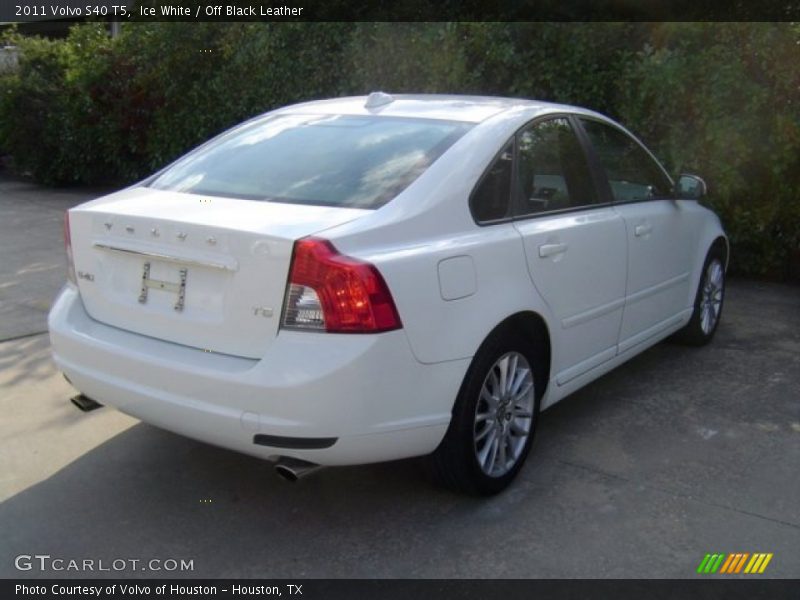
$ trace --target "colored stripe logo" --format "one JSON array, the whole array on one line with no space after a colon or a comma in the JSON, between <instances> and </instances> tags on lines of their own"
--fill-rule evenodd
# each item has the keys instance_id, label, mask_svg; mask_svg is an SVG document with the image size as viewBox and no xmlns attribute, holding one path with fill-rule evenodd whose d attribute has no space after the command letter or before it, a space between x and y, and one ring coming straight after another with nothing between
<instances>
[{"instance_id":1,"label":"colored stripe logo","mask_svg":"<svg viewBox=\"0 0 800 600\"><path fill-rule=\"evenodd\" d=\"M715 554L706 554L699 565L696 572L699 574L736 574L740 573L749 574L762 574L773 557L773 553L731 553L729 554L717 553Z\"/></svg>"}]
</instances>

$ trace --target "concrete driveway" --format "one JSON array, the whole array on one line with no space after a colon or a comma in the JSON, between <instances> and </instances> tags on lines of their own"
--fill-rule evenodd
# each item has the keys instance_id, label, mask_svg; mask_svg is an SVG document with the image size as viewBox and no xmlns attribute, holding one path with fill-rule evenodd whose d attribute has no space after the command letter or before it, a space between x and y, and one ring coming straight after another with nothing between
<instances>
[{"instance_id":1,"label":"concrete driveway","mask_svg":"<svg viewBox=\"0 0 800 600\"><path fill-rule=\"evenodd\" d=\"M514 487L490 500L462 497L432 486L422 475L417 461L325 470L293 485L276 478L267 463L175 436L105 408L89 414L80 413L67 402L73 391L50 362L45 314L64 278L61 231L62 211L88 196L54 191L0 179L0 341L0 448L0 577L31 576L360 577L671 577L693 577L705 553L774 552L765 576L800 578L800 288L731 280L723 321L712 346L694 350L664 342L544 413L533 454ZM67 559L191 559L192 572L18 572L13 557L39 553Z\"/></svg>"}]
</instances>

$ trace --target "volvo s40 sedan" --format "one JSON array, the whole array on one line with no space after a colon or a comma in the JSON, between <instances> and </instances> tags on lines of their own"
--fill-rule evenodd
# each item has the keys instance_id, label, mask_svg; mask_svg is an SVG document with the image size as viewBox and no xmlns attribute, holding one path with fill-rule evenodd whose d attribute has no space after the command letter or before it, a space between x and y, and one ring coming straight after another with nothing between
<instances>
[{"instance_id":1,"label":"volvo s40 sedan","mask_svg":"<svg viewBox=\"0 0 800 600\"><path fill-rule=\"evenodd\" d=\"M602 115L576 107L516 99L446 96L394 96L379 94L306 103L275 110L229 130L137 185L69 210L64 221L70 279L48 316L55 362L83 396L174 432L276 462L286 475L298 476L311 467L358 464L425 455L443 482L474 494L499 492L516 476L529 452L540 411L673 333L696 345L712 339L722 311L728 244L718 218L697 202L706 186L697 176L684 175L675 183L650 152L629 131Z\"/></svg>"}]
</instances>

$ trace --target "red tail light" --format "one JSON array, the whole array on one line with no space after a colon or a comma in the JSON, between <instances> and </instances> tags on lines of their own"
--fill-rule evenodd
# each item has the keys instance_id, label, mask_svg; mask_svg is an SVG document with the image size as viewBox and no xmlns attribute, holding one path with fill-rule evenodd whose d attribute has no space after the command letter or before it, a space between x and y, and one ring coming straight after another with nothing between
<instances>
[{"instance_id":1,"label":"red tail light","mask_svg":"<svg viewBox=\"0 0 800 600\"><path fill-rule=\"evenodd\" d=\"M340 254L329 241L315 238L308 238L295 242L281 326L296 329L319 330L341 333L373 333L399 329L402 325L389 289L380 273L375 266Z\"/></svg>"},{"instance_id":2,"label":"red tail light","mask_svg":"<svg viewBox=\"0 0 800 600\"><path fill-rule=\"evenodd\" d=\"M71 241L69 212L65 210L63 225L64 241L67 260L67 274L68 280L74 284L77 284L77 279L75 271Z\"/></svg>"}]
</instances>

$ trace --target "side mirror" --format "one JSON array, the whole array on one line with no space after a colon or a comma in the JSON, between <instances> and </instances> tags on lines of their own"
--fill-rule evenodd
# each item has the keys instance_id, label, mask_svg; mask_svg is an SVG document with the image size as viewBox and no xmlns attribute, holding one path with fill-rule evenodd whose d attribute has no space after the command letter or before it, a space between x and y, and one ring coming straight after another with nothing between
<instances>
[{"instance_id":1,"label":"side mirror","mask_svg":"<svg viewBox=\"0 0 800 600\"><path fill-rule=\"evenodd\" d=\"M680 199L699 200L707 194L707 186L704 180L700 177L696 175L683 173L685 174L681 174L676 185L676 197Z\"/></svg>"}]
</instances>

